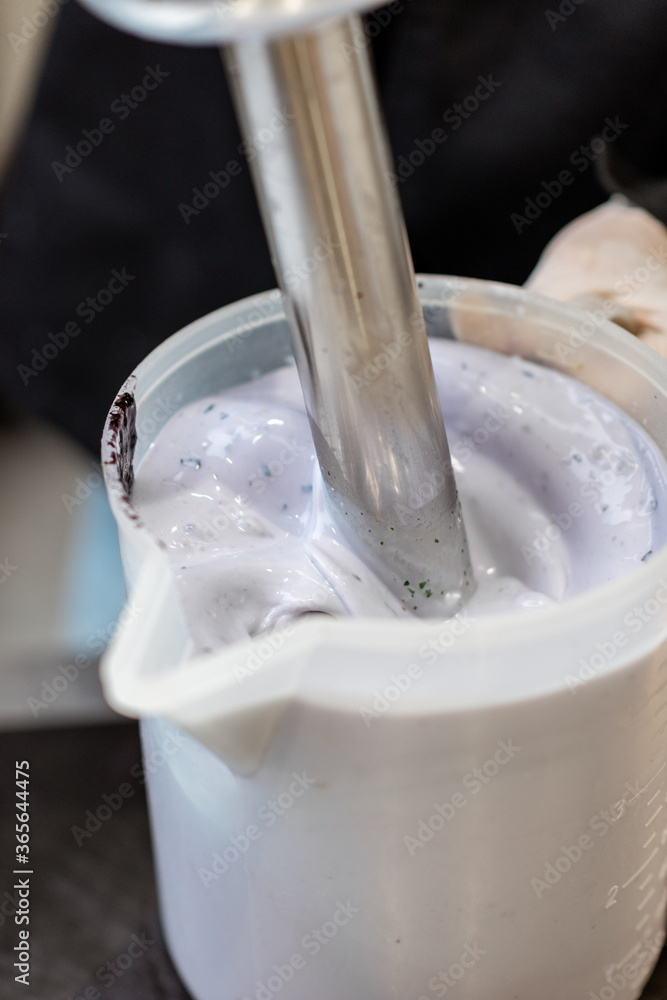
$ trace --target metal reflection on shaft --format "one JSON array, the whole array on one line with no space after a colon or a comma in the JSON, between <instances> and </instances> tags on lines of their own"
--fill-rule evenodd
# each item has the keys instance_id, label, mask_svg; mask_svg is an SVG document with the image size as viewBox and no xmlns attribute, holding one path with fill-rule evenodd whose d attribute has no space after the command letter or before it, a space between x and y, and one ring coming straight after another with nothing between
<instances>
[{"instance_id":1,"label":"metal reflection on shaft","mask_svg":"<svg viewBox=\"0 0 667 1000\"><path fill-rule=\"evenodd\" d=\"M367 52L354 41L361 35L357 16L328 23L304 35L240 41L225 50L225 60L246 142L274 262L292 329L294 350L321 469L337 522L347 536L363 543L363 556L411 612L431 616L451 616L473 587L466 540L403 220L390 172L390 163Z\"/></svg>"}]
</instances>

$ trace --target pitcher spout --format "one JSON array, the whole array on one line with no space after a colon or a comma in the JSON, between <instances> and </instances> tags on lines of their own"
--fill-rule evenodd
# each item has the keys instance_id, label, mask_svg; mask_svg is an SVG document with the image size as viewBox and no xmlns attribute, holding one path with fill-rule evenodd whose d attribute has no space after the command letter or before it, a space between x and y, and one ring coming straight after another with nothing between
<instances>
[{"instance_id":1,"label":"pitcher spout","mask_svg":"<svg viewBox=\"0 0 667 1000\"><path fill-rule=\"evenodd\" d=\"M103 656L101 675L106 700L120 713L134 718L163 717L193 735L237 775L248 777L258 770L271 744L285 710L298 696L300 678L323 627L312 622L280 630L272 644L263 637L242 641L210 654L193 655L193 644L165 552L157 549L144 565L121 618L121 628Z\"/></svg>"}]
</instances>

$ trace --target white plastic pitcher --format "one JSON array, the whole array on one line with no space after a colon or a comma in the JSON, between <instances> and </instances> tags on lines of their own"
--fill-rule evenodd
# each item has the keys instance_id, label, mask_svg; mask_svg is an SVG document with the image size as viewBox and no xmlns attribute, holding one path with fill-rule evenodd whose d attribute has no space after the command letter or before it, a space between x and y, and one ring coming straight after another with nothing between
<instances>
[{"instance_id":1,"label":"white plastic pitcher","mask_svg":"<svg viewBox=\"0 0 667 1000\"><path fill-rule=\"evenodd\" d=\"M289 334L276 292L227 306L189 326L151 353L126 383L106 423L103 452L107 488L118 525L130 598L123 628L102 664L106 697L117 710L141 718L163 926L173 959L194 1000L424 1000L452 995L463 1000L633 1000L638 997L663 943L667 876L667 550L628 576L555 607L472 622L306 618L281 631L195 658L164 549L142 524L127 492L132 461L139 462L168 416L184 403L279 367L290 357ZM479 281L425 277L418 284L430 335L453 337L557 367L606 395L641 423L667 455L667 362L614 325L516 288Z\"/></svg>"}]
</instances>

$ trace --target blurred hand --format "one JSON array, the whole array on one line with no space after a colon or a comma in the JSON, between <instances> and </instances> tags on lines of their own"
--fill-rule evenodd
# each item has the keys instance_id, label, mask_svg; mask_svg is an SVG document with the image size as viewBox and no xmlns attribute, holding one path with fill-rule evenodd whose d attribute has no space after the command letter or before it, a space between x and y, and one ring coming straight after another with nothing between
<instances>
[{"instance_id":1,"label":"blurred hand","mask_svg":"<svg viewBox=\"0 0 667 1000\"><path fill-rule=\"evenodd\" d=\"M633 333L667 359L667 228L643 209L632 207L624 198L614 197L608 202L568 224L547 245L525 287L538 293L588 309L604 309L609 319Z\"/></svg>"}]
</instances>

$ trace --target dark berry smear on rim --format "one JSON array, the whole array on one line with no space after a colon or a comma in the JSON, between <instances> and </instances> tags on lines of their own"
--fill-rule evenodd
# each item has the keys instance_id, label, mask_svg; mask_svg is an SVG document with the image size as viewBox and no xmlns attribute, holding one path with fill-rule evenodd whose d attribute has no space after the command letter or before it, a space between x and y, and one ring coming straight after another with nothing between
<instances>
[{"instance_id":1,"label":"dark berry smear on rim","mask_svg":"<svg viewBox=\"0 0 667 1000\"><path fill-rule=\"evenodd\" d=\"M133 459L137 439L136 428L136 406L134 396L129 392L122 392L117 398L112 408L108 423L108 428L110 452L110 460L106 464L115 464L120 481L129 499L134 481Z\"/></svg>"}]
</instances>

